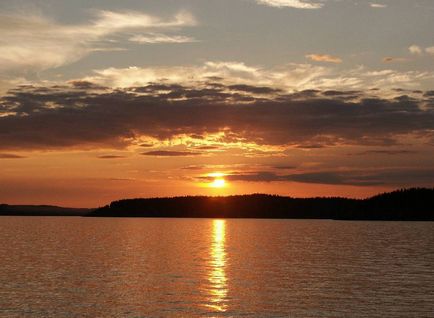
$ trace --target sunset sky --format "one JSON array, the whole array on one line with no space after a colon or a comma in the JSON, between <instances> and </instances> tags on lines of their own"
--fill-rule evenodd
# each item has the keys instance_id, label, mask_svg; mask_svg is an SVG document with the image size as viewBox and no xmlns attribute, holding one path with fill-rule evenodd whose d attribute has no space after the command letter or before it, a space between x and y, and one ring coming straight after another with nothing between
<instances>
[{"instance_id":1,"label":"sunset sky","mask_svg":"<svg viewBox=\"0 0 434 318\"><path fill-rule=\"evenodd\" d=\"M341 196L362 197L402 187L433 186L434 174L434 0L158 0L93 0L2 0L0 4L0 203L19 204L50 204L79 207L97 207L121 198L190 195L222 195L252 193L269 193L302 197L319 196Z\"/></svg>"}]
</instances>

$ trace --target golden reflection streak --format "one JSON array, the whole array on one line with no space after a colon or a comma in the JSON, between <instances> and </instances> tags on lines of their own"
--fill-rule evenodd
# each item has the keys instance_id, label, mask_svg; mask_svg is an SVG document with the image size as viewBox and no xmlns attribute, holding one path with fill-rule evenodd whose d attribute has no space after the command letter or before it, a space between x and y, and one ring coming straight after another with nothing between
<instances>
[{"instance_id":1,"label":"golden reflection streak","mask_svg":"<svg viewBox=\"0 0 434 318\"><path fill-rule=\"evenodd\" d=\"M226 251L225 246L226 224L226 220L213 220L212 227L212 242L210 250L210 259L209 263L210 271L208 276L208 280L211 286L209 293L210 298L209 299L210 303L207 306L217 311L222 312L226 311L227 307L226 302L225 304L228 291L227 287L226 266Z\"/></svg>"}]
</instances>

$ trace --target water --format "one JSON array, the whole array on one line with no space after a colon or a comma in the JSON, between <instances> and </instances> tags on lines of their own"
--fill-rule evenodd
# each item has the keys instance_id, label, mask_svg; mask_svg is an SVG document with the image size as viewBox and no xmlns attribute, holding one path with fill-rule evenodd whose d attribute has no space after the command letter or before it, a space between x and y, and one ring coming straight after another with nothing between
<instances>
[{"instance_id":1,"label":"water","mask_svg":"<svg viewBox=\"0 0 434 318\"><path fill-rule=\"evenodd\" d=\"M0 317L243 317L434 317L434 223L305 221L293 220L222 220L200 219L128 219L56 217L0 217Z\"/></svg>"}]
</instances>

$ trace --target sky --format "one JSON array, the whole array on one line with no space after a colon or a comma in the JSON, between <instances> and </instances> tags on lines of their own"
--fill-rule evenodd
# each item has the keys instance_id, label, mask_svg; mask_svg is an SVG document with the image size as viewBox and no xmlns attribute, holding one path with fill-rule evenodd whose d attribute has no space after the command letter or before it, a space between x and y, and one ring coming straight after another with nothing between
<instances>
[{"instance_id":1,"label":"sky","mask_svg":"<svg viewBox=\"0 0 434 318\"><path fill-rule=\"evenodd\" d=\"M377 193L405 187L432 187L434 177L434 2L430 0L229 0L123 0L74 0L2 0L0 4L0 202L12 204L49 204L77 207L98 207L120 198L268 193L301 197L324 196L366 197Z\"/></svg>"}]
</instances>

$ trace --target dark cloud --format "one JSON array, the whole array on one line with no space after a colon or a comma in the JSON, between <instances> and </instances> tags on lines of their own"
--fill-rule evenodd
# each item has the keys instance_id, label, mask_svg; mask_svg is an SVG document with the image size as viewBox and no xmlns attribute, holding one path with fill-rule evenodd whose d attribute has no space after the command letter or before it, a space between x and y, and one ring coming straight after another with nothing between
<instances>
[{"instance_id":1,"label":"dark cloud","mask_svg":"<svg viewBox=\"0 0 434 318\"><path fill-rule=\"evenodd\" d=\"M152 93L156 91L170 91L185 90L184 86L175 84L163 84L153 83L143 87L135 87L131 89L131 90L135 92L146 93Z\"/></svg>"},{"instance_id":2,"label":"dark cloud","mask_svg":"<svg viewBox=\"0 0 434 318\"><path fill-rule=\"evenodd\" d=\"M276 100L280 101L284 101L302 99L312 99L318 97L318 96L321 92L322 91L312 89L308 89L290 94L283 94L276 97Z\"/></svg>"},{"instance_id":3,"label":"dark cloud","mask_svg":"<svg viewBox=\"0 0 434 318\"><path fill-rule=\"evenodd\" d=\"M207 79L211 81L221 81L225 79L223 77L213 76L208 76Z\"/></svg>"},{"instance_id":4,"label":"dark cloud","mask_svg":"<svg viewBox=\"0 0 434 318\"><path fill-rule=\"evenodd\" d=\"M180 151L165 151L159 150L161 151L153 151L142 153L142 155L149 156L168 157L191 156L195 156L200 155L202 154L200 152Z\"/></svg>"},{"instance_id":5,"label":"dark cloud","mask_svg":"<svg viewBox=\"0 0 434 318\"><path fill-rule=\"evenodd\" d=\"M129 89L97 92L71 88L51 87L47 88L23 87L11 91L0 99L0 149L39 149L104 147L125 148L137 137L146 136L161 140L166 140L181 134L202 138L209 133L226 132L219 142L255 142L262 145L288 145L301 148L317 148L340 145L369 145L386 146L398 144L402 135L414 134L421 138L433 138L434 122L434 109L421 107L425 101L403 96L395 99L363 98L362 93L330 91L325 98L317 91L305 91L290 95L281 95L272 100L237 94L222 93L222 89L198 88L186 88L180 85L153 85L146 86L148 94L144 95ZM360 97L356 102L340 97L356 94Z\"/></svg>"},{"instance_id":6,"label":"dark cloud","mask_svg":"<svg viewBox=\"0 0 434 318\"><path fill-rule=\"evenodd\" d=\"M154 144L150 143L142 143L138 146L145 148L150 148L154 146Z\"/></svg>"},{"instance_id":7,"label":"dark cloud","mask_svg":"<svg viewBox=\"0 0 434 318\"><path fill-rule=\"evenodd\" d=\"M409 150L368 150L366 151L357 153L354 155L368 155L375 154L394 155L415 154L419 153L417 151Z\"/></svg>"},{"instance_id":8,"label":"dark cloud","mask_svg":"<svg viewBox=\"0 0 434 318\"><path fill-rule=\"evenodd\" d=\"M204 168L204 166L202 165L191 165L183 167L180 169L185 170L203 170Z\"/></svg>"},{"instance_id":9,"label":"dark cloud","mask_svg":"<svg viewBox=\"0 0 434 318\"><path fill-rule=\"evenodd\" d=\"M415 185L431 185L434 178L434 169L427 170L417 169L402 169L400 170L388 170L368 172L364 171L327 171L287 174L283 175L267 171L261 171L250 173L236 173L224 176L229 181L258 182L295 182L319 184L338 185L368 186L385 185L394 185L398 186Z\"/></svg>"},{"instance_id":10,"label":"dark cloud","mask_svg":"<svg viewBox=\"0 0 434 318\"><path fill-rule=\"evenodd\" d=\"M248 85L240 84L238 85L231 85L227 87L231 90L232 90L256 94L273 94L282 92L282 90L268 87L261 87Z\"/></svg>"},{"instance_id":11,"label":"dark cloud","mask_svg":"<svg viewBox=\"0 0 434 318\"><path fill-rule=\"evenodd\" d=\"M195 147L195 149L202 150L217 150L221 148L218 146L214 146L210 145L212 146L203 146Z\"/></svg>"},{"instance_id":12,"label":"dark cloud","mask_svg":"<svg viewBox=\"0 0 434 318\"><path fill-rule=\"evenodd\" d=\"M102 155L97 157L100 159L123 159L127 157L120 155L119 155Z\"/></svg>"},{"instance_id":13,"label":"dark cloud","mask_svg":"<svg viewBox=\"0 0 434 318\"><path fill-rule=\"evenodd\" d=\"M327 146L327 144L326 142L322 143L323 144L316 142L318 143L306 143L299 145L296 146L296 148L305 149L318 149L323 148ZM326 141L325 139L324 141Z\"/></svg>"},{"instance_id":14,"label":"dark cloud","mask_svg":"<svg viewBox=\"0 0 434 318\"><path fill-rule=\"evenodd\" d=\"M21 159L26 158L26 157L19 155L7 153L0 153L0 159Z\"/></svg>"},{"instance_id":15,"label":"dark cloud","mask_svg":"<svg viewBox=\"0 0 434 318\"><path fill-rule=\"evenodd\" d=\"M332 90L328 90L321 93L325 96L342 96L355 95L359 95L362 93L359 91L342 91Z\"/></svg>"},{"instance_id":16,"label":"dark cloud","mask_svg":"<svg viewBox=\"0 0 434 318\"><path fill-rule=\"evenodd\" d=\"M298 168L295 166L286 165L284 166L277 166L273 167L273 168L281 170L292 170Z\"/></svg>"},{"instance_id":17,"label":"dark cloud","mask_svg":"<svg viewBox=\"0 0 434 318\"><path fill-rule=\"evenodd\" d=\"M70 83L74 88L87 90L90 89L95 89L100 90L107 89L107 87L104 87L88 81L80 80L74 80L76 81L71 81Z\"/></svg>"}]
</instances>

